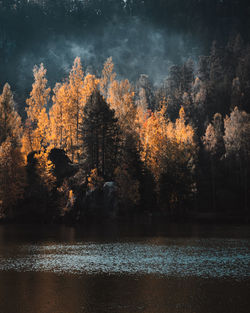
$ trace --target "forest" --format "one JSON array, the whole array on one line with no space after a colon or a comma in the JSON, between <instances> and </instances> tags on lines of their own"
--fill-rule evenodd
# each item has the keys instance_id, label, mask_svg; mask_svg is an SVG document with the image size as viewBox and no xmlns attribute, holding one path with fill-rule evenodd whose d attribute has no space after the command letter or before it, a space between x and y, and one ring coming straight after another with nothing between
<instances>
[{"instance_id":1,"label":"forest","mask_svg":"<svg viewBox=\"0 0 250 313\"><path fill-rule=\"evenodd\" d=\"M209 11L207 1L186 0L181 15L177 1L158 1L157 6L153 6L153 1L114 1L105 2L101 1L14 1L0 1L2 26L0 30L1 91L0 100L0 219L7 219L47 221L83 221L89 218L112 218L138 216L161 216L187 218L198 212L211 212L220 216L249 217L250 183L250 33L244 31L249 25L247 1L209 1ZM62 29L74 33L74 29L84 32L93 27L92 36L98 37L99 26L110 22L110 16L115 16L122 24L138 15L140 11L140 19L146 21L151 13L151 23L160 23L175 31L187 29L186 40L203 32L206 43L197 56L191 53L184 58L172 59L163 78L155 84L155 77L151 78L150 69L143 70L136 62L136 73L130 73L133 67L126 68L126 62L120 63L116 55L109 55L101 68L99 59L91 59L89 65L80 57L81 53L72 60L71 68L57 69L52 56L40 63L40 55L33 69L32 81L23 79L18 70L19 54L27 48L28 40L39 48L49 30L50 36L60 36L62 16L66 16ZM188 4L198 12L199 21L189 22ZM41 21L38 43L35 37L38 33L32 26L35 18ZM208 18L217 12L213 22L207 30L202 11ZM17 37L17 29L21 24L23 37ZM160 11L173 13L168 18L161 16ZM174 18L175 4L179 14L179 19ZM230 10L235 10L230 20ZM45 69L47 60L50 70ZM22 23L25 14L27 23ZM241 15L244 8L246 16ZM18 80L14 79L18 72Z\"/></svg>"}]
</instances>

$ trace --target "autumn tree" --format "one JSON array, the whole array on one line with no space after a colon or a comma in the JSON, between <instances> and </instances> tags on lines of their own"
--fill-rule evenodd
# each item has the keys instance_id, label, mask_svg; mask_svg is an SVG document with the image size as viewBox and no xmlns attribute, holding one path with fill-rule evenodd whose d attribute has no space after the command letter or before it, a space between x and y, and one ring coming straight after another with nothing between
<instances>
[{"instance_id":1,"label":"autumn tree","mask_svg":"<svg viewBox=\"0 0 250 313\"><path fill-rule=\"evenodd\" d=\"M147 109L154 110L155 108L155 102L153 89L152 84L148 76L144 74L141 74L136 84L136 100L137 106L141 107L145 111L149 110Z\"/></svg>"},{"instance_id":2,"label":"autumn tree","mask_svg":"<svg viewBox=\"0 0 250 313\"><path fill-rule=\"evenodd\" d=\"M25 182L26 182L25 178L24 160L20 150L20 140L22 132L21 121L20 117L15 109L15 107L12 93L9 85L6 83L0 96L0 173L0 215L2 216L13 217L13 208L16 204L24 195Z\"/></svg>"},{"instance_id":3,"label":"autumn tree","mask_svg":"<svg viewBox=\"0 0 250 313\"><path fill-rule=\"evenodd\" d=\"M138 136L137 129L137 109L134 98L134 91L131 85L128 80L119 81L115 80L111 84L109 89L108 102L110 105L111 109L113 109L118 122L121 133L120 136L120 156L122 160L129 163L129 154L131 158L133 153L136 153L137 147Z\"/></svg>"},{"instance_id":4,"label":"autumn tree","mask_svg":"<svg viewBox=\"0 0 250 313\"><path fill-rule=\"evenodd\" d=\"M50 137L51 145L56 148L64 149L66 153L70 156L72 161L80 161L79 136L79 130L82 123L83 115L83 110L90 96L97 87L99 81L93 74L87 74L84 78L80 59L77 57L71 70L69 79L62 83L56 85L54 89L54 94L52 98L53 104L49 112L50 118L50 124L51 130Z\"/></svg>"},{"instance_id":5,"label":"autumn tree","mask_svg":"<svg viewBox=\"0 0 250 313\"><path fill-rule=\"evenodd\" d=\"M225 133L224 138L226 153L226 157L229 158L231 157L237 162L239 171L239 179L238 180L241 187L241 192L243 200L243 205L245 210L249 209L248 208L248 203L249 185L248 181L249 173L250 149L250 144L249 140L250 136L250 115L244 111L240 111L236 106L235 109L231 112L230 116L226 116L224 120Z\"/></svg>"},{"instance_id":6,"label":"autumn tree","mask_svg":"<svg viewBox=\"0 0 250 313\"><path fill-rule=\"evenodd\" d=\"M15 141L19 140L21 136L22 132L21 120L20 117L16 111L15 108L13 96L11 89L8 83L7 82L4 86L2 94L0 96L0 144L4 142L8 137Z\"/></svg>"},{"instance_id":7,"label":"autumn tree","mask_svg":"<svg viewBox=\"0 0 250 313\"><path fill-rule=\"evenodd\" d=\"M221 114L217 113L214 116L212 121L207 127L205 134L202 139L205 149L209 155L210 166L212 191L212 206L214 210L216 207L216 197L218 181L217 182L218 174L219 170L220 172L221 164L221 159L224 153L224 149L223 133L224 135L223 128L224 128L223 121Z\"/></svg>"},{"instance_id":8,"label":"autumn tree","mask_svg":"<svg viewBox=\"0 0 250 313\"><path fill-rule=\"evenodd\" d=\"M11 138L8 137L0 146L0 203L0 217L8 217L13 218L14 214L13 208L18 203L16 202L24 197L24 192L26 181L25 165L23 156L21 152L19 147L13 145Z\"/></svg>"},{"instance_id":9,"label":"autumn tree","mask_svg":"<svg viewBox=\"0 0 250 313\"><path fill-rule=\"evenodd\" d=\"M100 81L100 91L104 98L106 99L108 95L108 90L110 85L114 80L116 76L116 73L113 71L114 67L112 57L110 57L105 61Z\"/></svg>"},{"instance_id":10,"label":"autumn tree","mask_svg":"<svg viewBox=\"0 0 250 313\"><path fill-rule=\"evenodd\" d=\"M195 151L194 132L191 126L186 124L185 117L185 113L183 108L181 108L178 118L175 123L165 119L165 108L163 108L159 111L151 114L151 115L146 121L144 129L141 138L143 148L141 153L142 159L153 174L157 185L158 198L162 206L163 205L172 208L186 200L194 190L193 173L195 162Z\"/></svg>"},{"instance_id":11,"label":"autumn tree","mask_svg":"<svg viewBox=\"0 0 250 313\"><path fill-rule=\"evenodd\" d=\"M69 134L68 129L66 125L66 121L67 115L66 116L67 96L67 91L66 84L61 84L57 83L53 91L54 93L52 98L53 104L49 112L50 124L50 143L53 148L67 149L67 139Z\"/></svg>"},{"instance_id":12,"label":"autumn tree","mask_svg":"<svg viewBox=\"0 0 250 313\"><path fill-rule=\"evenodd\" d=\"M34 77L34 82L32 86L32 90L29 97L26 102L27 104L26 113L27 111L27 121L26 123L27 127L24 131L23 142L23 151L27 156L29 152L35 151L39 152L42 148L46 148L48 144L49 126L49 122L46 110L50 96L50 88L47 88L46 70L42 63L39 67L35 66L33 71Z\"/></svg>"},{"instance_id":13,"label":"autumn tree","mask_svg":"<svg viewBox=\"0 0 250 313\"><path fill-rule=\"evenodd\" d=\"M42 63L39 67L35 66L33 71L34 77L34 82L32 86L32 90L30 94L30 97L26 100L27 106L26 110L27 114L27 118L23 137L22 142L22 149L27 159L28 153L35 153L34 157L37 161L36 165L38 173L41 179L43 184L49 189L51 189L51 185L52 176L52 166L51 162L48 158L48 155L51 148L50 146L50 125L48 116L47 112L47 108L50 97L50 93L51 89L47 87L46 70Z\"/></svg>"},{"instance_id":14,"label":"autumn tree","mask_svg":"<svg viewBox=\"0 0 250 313\"><path fill-rule=\"evenodd\" d=\"M69 75L69 79L67 87L67 105L66 109L67 119L66 126L69 130L70 143L70 147L72 159L73 162L76 156L79 162L79 142L80 126L82 118L83 103L82 102L82 93L84 76L81 61L78 56L74 61L74 63Z\"/></svg>"},{"instance_id":15,"label":"autumn tree","mask_svg":"<svg viewBox=\"0 0 250 313\"><path fill-rule=\"evenodd\" d=\"M120 134L119 161L119 165L115 172L115 179L118 184L121 198L124 205L128 207L132 203L138 203L138 198L140 198L139 188L142 181L142 166L139 153L139 144L138 146L139 138L138 129L139 125L137 119L138 115L137 107L135 103L135 94L134 89L128 80L119 81L115 80L110 85L108 97L108 101L112 109L114 109L121 133ZM131 200L134 196L134 201ZM128 202L126 204L126 198Z\"/></svg>"}]
</instances>

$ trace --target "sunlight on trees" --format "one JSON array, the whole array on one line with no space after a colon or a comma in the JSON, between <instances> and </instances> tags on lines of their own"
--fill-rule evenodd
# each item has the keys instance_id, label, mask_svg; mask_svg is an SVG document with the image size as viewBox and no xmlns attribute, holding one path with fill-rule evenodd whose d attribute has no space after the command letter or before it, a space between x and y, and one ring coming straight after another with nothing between
<instances>
[{"instance_id":1,"label":"sunlight on trees","mask_svg":"<svg viewBox=\"0 0 250 313\"><path fill-rule=\"evenodd\" d=\"M80 58L76 57L67 78L55 85L52 94L46 76L46 70L43 64L33 67L34 82L26 104L27 118L22 121L16 110L10 85L5 84L0 99L0 202L1 214L13 215L12 209L24 197L31 199L48 194L47 201L52 197L65 208L74 197L72 208L84 202L83 193L97 189L103 192L105 182L112 182L120 206L128 210L144 205L148 211L152 211L150 204L166 212L175 212L193 203L196 196L209 195L212 209L216 209L226 193L224 185L231 191L236 187L236 193L240 195L242 206L247 210L249 206L250 119L248 111L242 109L247 103L246 96L248 89L244 80L247 76L245 69L250 64L247 56L242 55L235 71L227 65L225 70L223 52L215 43L209 57L200 57L196 70L192 59L181 65L170 66L168 78L159 86L153 86L148 76L143 73L135 84L126 79L118 79L114 70L114 65L111 57L106 60L100 77L84 72ZM236 37L225 49L237 59L241 42ZM50 160L51 149L56 150L64 159ZM60 173L55 174L56 162L60 163L57 168ZM146 199L151 199L147 207ZM218 105L221 113L216 112Z\"/></svg>"}]
</instances>

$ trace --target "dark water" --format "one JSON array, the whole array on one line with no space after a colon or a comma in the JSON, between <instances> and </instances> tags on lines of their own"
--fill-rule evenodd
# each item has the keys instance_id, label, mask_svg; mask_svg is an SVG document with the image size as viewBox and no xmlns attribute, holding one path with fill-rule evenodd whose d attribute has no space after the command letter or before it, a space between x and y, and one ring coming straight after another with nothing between
<instances>
[{"instance_id":1,"label":"dark water","mask_svg":"<svg viewBox=\"0 0 250 313\"><path fill-rule=\"evenodd\" d=\"M250 226L219 225L169 224L161 225L108 224L78 227L23 225L0 225L0 313L81 313L109 312L179 313L250 312Z\"/></svg>"}]
</instances>

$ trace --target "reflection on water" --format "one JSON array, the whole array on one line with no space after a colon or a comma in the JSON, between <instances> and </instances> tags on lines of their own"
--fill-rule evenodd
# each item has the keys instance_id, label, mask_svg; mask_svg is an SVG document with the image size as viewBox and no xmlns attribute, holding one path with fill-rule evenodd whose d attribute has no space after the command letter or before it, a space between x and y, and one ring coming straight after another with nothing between
<instances>
[{"instance_id":1,"label":"reflection on water","mask_svg":"<svg viewBox=\"0 0 250 313\"><path fill-rule=\"evenodd\" d=\"M23 245L15 247L15 255L10 257L6 255L0 258L0 270L31 271L46 271L64 273L82 273L93 274L97 273L120 274L156 274L169 276L182 277L191 276L217 278L220 277L228 277L240 280L250 278L250 244L248 240L230 239L212 239L195 240L191 239L161 240L161 244L157 244L157 239L154 244L125 242L119 243L78 243L74 245L67 244Z\"/></svg>"},{"instance_id":2,"label":"reflection on water","mask_svg":"<svg viewBox=\"0 0 250 313\"><path fill-rule=\"evenodd\" d=\"M0 226L0 313L239 313L249 313L250 301L249 293L250 287L250 234L249 227L234 226L190 225L178 225L134 226L129 224L128 226L78 228L58 226L20 226L12 225Z\"/></svg>"}]
</instances>

